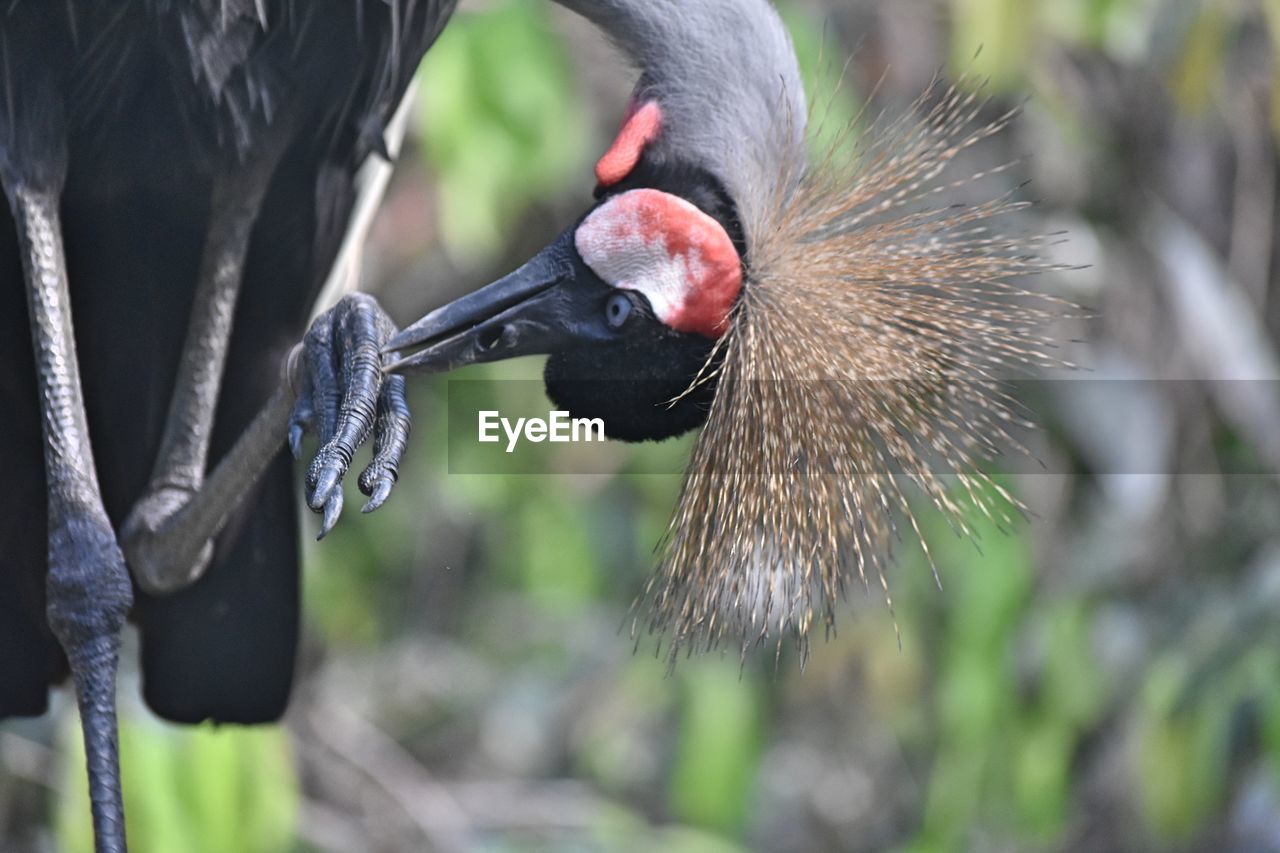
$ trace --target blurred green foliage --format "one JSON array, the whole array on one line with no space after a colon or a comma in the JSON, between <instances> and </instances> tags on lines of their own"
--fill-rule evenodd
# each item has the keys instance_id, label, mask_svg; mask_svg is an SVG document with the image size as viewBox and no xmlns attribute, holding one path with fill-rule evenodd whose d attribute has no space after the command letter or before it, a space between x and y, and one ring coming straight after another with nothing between
<instances>
[{"instance_id":1,"label":"blurred green foliage","mask_svg":"<svg viewBox=\"0 0 1280 853\"><path fill-rule=\"evenodd\" d=\"M141 851L183 851L187 853L222 853L234 851L272 853L293 848L300 795L287 734L275 727L180 727L125 715L121 721L122 786L131 794L125 799L130 848ZM83 782L85 760L78 719L72 714L65 719L61 740L66 795L57 804L56 824L62 849L68 853L90 853L94 850L87 790Z\"/></svg>"},{"instance_id":2,"label":"blurred green foliage","mask_svg":"<svg viewBox=\"0 0 1280 853\"><path fill-rule=\"evenodd\" d=\"M673 770L670 793L673 811L680 817L695 825L736 833L746 820L751 789L762 746L763 694L750 678L736 674L731 664L697 661L681 668L682 706L676 765Z\"/></svg>"},{"instance_id":3,"label":"blurred green foliage","mask_svg":"<svg viewBox=\"0 0 1280 853\"><path fill-rule=\"evenodd\" d=\"M441 238L448 250L466 260L488 256L502 247L526 204L561 187L583 160L589 138L585 115L577 105L572 71L560 41L548 30L546 3L535 0L505 0L483 16L457 15L431 50L422 66L423 94L419 133L438 184Z\"/></svg>"},{"instance_id":4,"label":"blurred green foliage","mask_svg":"<svg viewBox=\"0 0 1280 853\"><path fill-rule=\"evenodd\" d=\"M1158 0L1078 0L1072 3L1055 0L949 0L948 9L953 23L950 67L955 74L971 74L997 92L1015 92L1034 82L1038 48L1055 44L1096 51L1122 63L1148 65L1165 77L1173 96L1184 110L1196 114L1207 108L1221 87L1228 57L1241 25L1256 11L1253 3L1228 0L1189 0L1183 3L1163 3ZM1265 14L1273 43L1280 52L1280 5L1274 0L1260 0L1258 5ZM1275 133L1280 134L1280 66L1273 71L1271 122ZM1173 32L1175 46L1171 51L1158 47L1154 34L1162 30Z\"/></svg>"}]
</instances>

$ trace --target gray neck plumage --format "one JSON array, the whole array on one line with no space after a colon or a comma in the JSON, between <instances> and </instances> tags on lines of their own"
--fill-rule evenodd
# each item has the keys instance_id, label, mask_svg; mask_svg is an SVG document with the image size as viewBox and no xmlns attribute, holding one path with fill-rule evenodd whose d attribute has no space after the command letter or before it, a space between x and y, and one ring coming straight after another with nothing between
<instances>
[{"instance_id":1,"label":"gray neck plumage","mask_svg":"<svg viewBox=\"0 0 1280 853\"><path fill-rule=\"evenodd\" d=\"M795 162L802 162L807 108L795 52L787 32L769 0L556 0L596 24L638 65L642 73L637 92L641 98L657 98L663 113L662 134L654 144L661 153L678 157L707 169L724 183L745 217L751 218L753 200L769 197L783 175L793 175Z\"/></svg>"}]
</instances>

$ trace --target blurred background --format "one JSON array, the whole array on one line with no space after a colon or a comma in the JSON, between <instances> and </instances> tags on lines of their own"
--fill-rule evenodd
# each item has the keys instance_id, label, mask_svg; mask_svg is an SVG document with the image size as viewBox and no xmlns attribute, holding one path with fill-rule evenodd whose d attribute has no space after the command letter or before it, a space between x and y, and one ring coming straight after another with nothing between
<instances>
[{"instance_id":1,"label":"blurred background","mask_svg":"<svg viewBox=\"0 0 1280 853\"><path fill-rule=\"evenodd\" d=\"M891 575L900 637L879 595L855 592L841 613L838 636L817 644L803 674L791 652L683 660L673 673L624 627L676 498L688 443L546 451L537 476L459 475L465 443L447 443L447 379L414 383L415 438L396 498L375 517L348 516L321 546L307 540L305 634L293 709L279 728L170 728L144 711L126 649L120 737L134 851L566 850L765 851L1280 850L1280 394L1280 285L1276 233L1280 115L1280 0L787 0L779 3L802 56L813 101L850 116L875 92L871 110L901 114L936 74L987 77L993 112L1022 105L1012 129L983 145L983 161L1020 161L1004 179L1040 200L1026 226L1068 235L1055 259L1084 267L1037 284L1090 309L1088 318L1058 331L1085 380L1039 383L1027 400L1042 428L1031 440L1045 472L1007 474L1031 517L1012 531L984 530L980 549L924 514L942 586L909 540L898 546ZM369 245L366 282L401 323L514 267L587 208L594 164L614 134L634 77L593 29L544 0L468 2L425 61L413 129ZM45 719L0 723L0 851L92 849L73 703L61 694ZM485 383L497 409L547 411L529 383ZM537 360L467 371L470 379L538 378ZM590 452L592 474L577 474L572 454Z\"/></svg>"}]
</instances>

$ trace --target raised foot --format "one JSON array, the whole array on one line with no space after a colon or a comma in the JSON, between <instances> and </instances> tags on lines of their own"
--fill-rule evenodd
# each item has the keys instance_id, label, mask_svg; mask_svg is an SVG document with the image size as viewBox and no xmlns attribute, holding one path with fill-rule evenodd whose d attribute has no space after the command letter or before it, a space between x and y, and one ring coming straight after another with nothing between
<instances>
[{"instance_id":1,"label":"raised foot","mask_svg":"<svg viewBox=\"0 0 1280 853\"><path fill-rule=\"evenodd\" d=\"M304 339L300 364L292 373L298 377L300 394L290 422L289 441L295 457L300 457L303 435L315 431L321 445L306 474L306 499L310 508L324 517L319 538L324 538L336 524L343 507L342 482L359 447L373 435L373 459L358 478L359 490L369 498L362 511L371 513L385 503L395 485L411 427L403 377L384 375L381 348L398 331L376 300L365 294L351 294L315 321Z\"/></svg>"}]
</instances>

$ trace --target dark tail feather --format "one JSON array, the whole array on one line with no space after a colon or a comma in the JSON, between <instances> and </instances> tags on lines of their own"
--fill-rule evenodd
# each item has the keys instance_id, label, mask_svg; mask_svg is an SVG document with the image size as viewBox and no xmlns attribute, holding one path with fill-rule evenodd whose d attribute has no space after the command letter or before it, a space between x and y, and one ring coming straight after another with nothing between
<instances>
[{"instance_id":1,"label":"dark tail feather","mask_svg":"<svg viewBox=\"0 0 1280 853\"><path fill-rule=\"evenodd\" d=\"M5 484L0 491L0 719L9 716L38 716L46 711L50 684L66 678L66 661L45 620L46 533L47 513L41 429L27 309L14 225L6 204L0 204L0 329L0 466Z\"/></svg>"},{"instance_id":2,"label":"dark tail feather","mask_svg":"<svg viewBox=\"0 0 1280 853\"><path fill-rule=\"evenodd\" d=\"M0 418L0 469L5 472L6 487L0 491L0 716L38 716L46 711L50 684L63 679L67 672L65 659L45 620L46 515L44 477L38 420L33 416L34 406L10 406L8 396L0 388L0 411L9 413ZM33 430L26 430L22 421L34 421Z\"/></svg>"},{"instance_id":3,"label":"dark tail feather","mask_svg":"<svg viewBox=\"0 0 1280 853\"><path fill-rule=\"evenodd\" d=\"M30 566L11 563L7 554L0 561L0 719L10 716L39 716L47 710L50 684L60 680L67 674L66 664L60 649L42 618L43 609L28 608L17 588L18 572L25 571ZM39 566L43 569L42 557Z\"/></svg>"},{"instance_id":4,"label":"dark tail feather","mask_svg":"<svg viewBox=\"0 0 1280 853\"><path fill-rule=\"evenodd\" d=\"M176 722L197 723L207 719L223 723L255 724L277 720L285 710L293 677L299 624L299 565L296 512L291 458L284 452L269 467L253 496L223 535L212 567L193 587L165 598L140 595L136 612L142 635L143 694L149 706L160 716Z\"/></svg>"}]
</instances>

